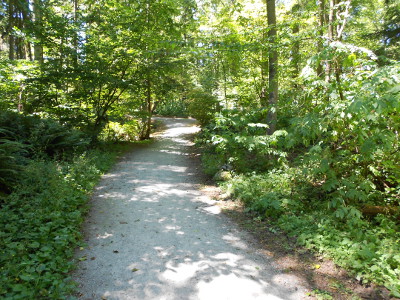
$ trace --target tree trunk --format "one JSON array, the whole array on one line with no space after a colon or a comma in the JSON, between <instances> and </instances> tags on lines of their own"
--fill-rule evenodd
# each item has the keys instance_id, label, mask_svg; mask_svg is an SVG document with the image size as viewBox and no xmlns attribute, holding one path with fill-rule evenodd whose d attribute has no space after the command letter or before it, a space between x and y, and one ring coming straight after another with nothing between
<instances>
[{"instance_id":1,"label":"tree trunk","mask_svg":"<svg viewBox=\"0 0 400 300\"><path fill-rule=\"evenodd\" d=\"M361 212L365 215L371 216L375 216L379 214L388 215L397 215L397 219L400 220L400 218L399 211L400 213L399 207L391 206L377 206L367 205L362 208L361 207Z\"/></svg>"},{"instance_id":2,"label":"tree trunk","mask_svg":"<svg viewBox=\"0 0 400 300\"><path fill-rule=\"evenodd\" d=\"M35 60L40 62L41 64L43 61L43 47L41 43L42 43L42 12L41 1L39 0L34 0L33 5L33 9L34 19L35 29L36 41L34 45L34 58Z\"/></svg>"},{"instance_id":3,"label":"tree trunk","mask_svg":"<svg viewBox=\"0 0 400 300\"><path fill-rule=\"evenodd\" d=\"M262 107L266 107L268 106L268 102L267 93L268 95L267 86L267 82L266 77L267 79L268 61L268 56L265 45L264 47L263 45L261 52L261 83L260 96L259 94L260 99L260 103ZM262 36L264 45L266 42L265 32L264 31Z\"/></svg>"},{"instance_id":4,"label":"tree trunk","mask_svg":"<svg viewBox=\"0 0 400 300\"><path fill-rule=\"evenodd\" d=\"M78 0L74 0L74 24L75 26L74 31L75 29L73 41L74 48L73 59L75 67L78 65L78 51L79 43L78 30L78 17L79 9Z\"/></svg>"},{"instance_id":5,"label":"tree trunk","mask_svg":"<svg viewBox=\"0 0 400 300\"><path fill-rule=\"evenodd\" d=\"M300 58L300 42L299 38L300 26L298 22L298 17L300 9L300 5L296 4L297 5L294 5L292 9L292 13L294 18L294 22L295 22L292 26L292 32L295 40L294 40L291 51L291 57L292 77L295 81L294 85L294 88L297 89L298 85L296 81L300 73L300 68L299 64Z\"/></svg>"},{"instance_id":6,"label":"tree trunk","mask_svg":"<svg viewBox=\"0 0 400 300\"><path fill-rule=\"evenodd\" d=\"M19 2L21 6L20 8L21 12L21 17L20 24L21 22L20 28L23 29L30 27L32 14L31 16L31 14L29 4L29 0L24 0L26 1L21 1ZM21 58L26 59L32 60L32 58L31 45L29 41L23 38L21 38L21 42L20 46L21 50Z\"/></svg>"},{"instance_id":7,"label":"tree trunk","mask_svg":"<svg viewBox=\"0 0 400 300\"><path fill-rule=\"evenodd\" d=\"M329 10L328 29L328 42L331 43L334 41L334 17L335 1L333 0L329 0ZM325 73L326 77L325 77L327 82L330 82L331 80L331 76L332 62L328 60L326 63L326 69Z\"/></svg>"},{"instance_id":8,"label":"tree trunk","mask_svg":"<svg viewBox=\"0 0 400 300\"><path fill-rule=\"evenodd\" d=\"M292 56L293 78L297 78L298 77L300 72L299 63L300 47L300 43L298 39L299 29L300 31L299 23L298 25L297 23L293 25L292 30L293 34L296 38L296 39L293 44L292 49Z\"/></svg>"},{"instance_id":9,"label":"tree trunk","mask_svg":"<svg viewBox=\"0 0 400 300\"><path fill-rule=\"evenodd\" d=\"M30 25L31 19L31 15L28 0L9 0L8 5L8 22L7 29L9 49L9 60L32 58L32 55L29 42L25 38L21 37L15 37L13 31L14 26L21 30L27 29Z\"/></svg>"},{"instance_id":10,"label":"tree trunk","mask_svg":"<svg viewBox=\"0 0 400 300\"><path fill-rule=\"evenodd\" d=\"M318 9L319 13L319 27L318 48L318 53L321 53L323 49L323 38L324 34L325 18L325 0L319 0L319 4ZM321 61L318 62L317 70L317 74L323 81L324 77L323 70L323 65Z\"/></svg>"},{"instance_id":11,"label":"tree trunk","mask_svg":"<svg viewBox=\"0 0 400 300\"><path fill-rule=\"evenodd\" d=\"M278 53L276 45L277 40L276 17L276 13L275 0L267 0L267 8L268 30L268 36L271 47L268 60L269 62L269 87L268 92L269 112L267 117L267 121L269 126L268 134L272 134L276 129L277 115L278 91Z\"/></svg>"},{"instance_id":12,"label":"tree trunk","mask_svg":"<svg viewBox=\"0 0 400 300\"><path fill-rule=\"evenodd\" d=\"M14 60L15 58L15 38L12 32L14 27L14 22L15 20L14 15L15 7L14 0L9 0L8 11L8 34L9 54L9 58L10 60Z\"/></svg>"},{"instance_id":13,"label":"tree trunk","mask_svg":"<svg viewBox=\"0 0 400 300\"><path fill-rule=\"evenodd\" d=\"M147 76L146 83L146 109L147 115L145 121L144 119L145 126L144 131L141 136L140 138L141 140L145 140L150 138L151 130L151 124L152 108L151 89L151 83L150 76Z\"/></svg>"},{"instance_id":14,"label":"tree trunk","mask_svg":"<svg viewBox=\"0 0 400 300\"><path fill-rule=\"evenodd\" d=\"M345 10L342 12L338 12L337 15L339 16L343 16L343 19L341 23L337 25L336 40L341 41L345 26L347 22L349 16L349 12L351 1L351 0L347 1L347 2L345 6ZM341 61L337 58L336 58L334 62L335 70L335 75L337 86L337 87L341 100L344 101L344 95L341 81L342 65ZM336 4L339 4L341 0L337 0Z\"/></svg>"}]
</instances>

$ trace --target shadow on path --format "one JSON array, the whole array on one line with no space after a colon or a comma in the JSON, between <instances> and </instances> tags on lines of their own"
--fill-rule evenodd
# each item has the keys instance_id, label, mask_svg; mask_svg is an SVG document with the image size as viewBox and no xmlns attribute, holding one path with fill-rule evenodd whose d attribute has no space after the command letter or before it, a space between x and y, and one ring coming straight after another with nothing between
<instances>
[{"instance_id":1,"label":"shadow on path","mask_svg":"<svg viewBox=\"0 0 400 300\"><path fill-rule=\"evenodd\" d=\"M281 273L274 267L272 261L259 254L245 241L246 239L227 218L219 214L217 206L196 188L197 180L195 174L189 171L187 154L184 149L190 145L187 137L198 130L193 120L179 119L163 119L167 127L164 133L160 135L156 142L136 150L124 157L109 174L105 175L96 190L91 203L91 209L85 227L85 234L88 247L82 251L78 251L78 257L87 257L80 264L73 278L79 283L80 299L219 299L300 299L304 297L305 290L293 276Z\"/></svg>"}]
</instances>

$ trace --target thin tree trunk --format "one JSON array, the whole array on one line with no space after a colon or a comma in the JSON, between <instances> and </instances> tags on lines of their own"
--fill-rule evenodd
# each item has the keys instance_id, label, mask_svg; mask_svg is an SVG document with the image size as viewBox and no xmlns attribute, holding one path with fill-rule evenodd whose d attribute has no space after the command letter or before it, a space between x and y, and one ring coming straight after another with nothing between
<instances>
[{"instance_id":1,"label":"thin tree trunk","mask_svg":"<svg viewBox=\"0 0 400 300\"><path fill-rule=\"evenodd\" d=\"M226 107L224 108L228 109L229 103L228 104L227 93L227 71L224 63L222 63L223 74L224 84L224 95L225 105ZM222 109L217 110L219 111Z\"/></svg>"},{"instance_id":2,"label":"thin tree trunk","mask_svg":"<svg viewBox=\"0 0 400 300\"><path fill-rule=\"evenodd\" d=\"M262 107L267 107L268 105L268 100L267 96L268 92L267 83L266 77L267 78L268 63L266 47L264 46L263 45L261 52L261 82L260 97L260 103ZM266 41L265 32L263 32L263 42L265 45Z\"/></svg>"},{"instance_id":3,"label":"thin tree trunk","mask_svg":"<svg viewBox=\"0 0 400 300\"><path fill-rule=\"evenodd\" d=\"M318 48L318 53L321 53L323 49L323 38L324 34L325 18L325 0L319 0L319 27ZM317 70L317 74L322 80L324 77L323 70L323 66L321 61L318 62Z\"/></svg>"},{"instance_id":4,"label":"thin tree trunk","mask_svg":"<svg viewBox=\"0 0 400 300\"><path fill-rule=\"evenodd\" d=\"M15 58L15 38L12 31L13 31L15 19L14 14L15 9L15 5L14 0L9 0L8 13L8 18L9 16L8 23L8 34L9 54L9 58L10 60L14 60Z\"/></svg>"},{"instance_id":5,"label":"thin tree trunk","mask_svg":"<svg viewBox=\"0 0 400 300\"><path fill-rule=\"evenodd\" d=\"M32 18L29 6L29 2L30 1L26 0L20 2L21 8L21 28L25 29L29 27L31 23L31 18ZM32 58L31 46L30 42L22 38L21 41L21 52L23 52L23 57L21 58L32 60L33 56Z\"/></svg>"},{"instance_id":6,"label":"thin tree trunk","mask_svg":"<svg viewBox=\"0 0 400 300\"><path fill-rule=\"evenodd\" d=\"M33 10L34 18L36 41L34 44L34 58L35 60L40 62L41 64L43 61L43 47L41 43L42 41L42 12L41 1L39 0L34 0L33 5Z\"/></svg>"},{"instance_id":7,"label":"thin tree trunk","mask_svg":"<svg viewBox=\"0 0 400 300\"><path fill-rule=\"evenodd\" d=\"M329 12L328 31L328 37L329 43L332 43L334 39L334 17L335 1L333 0L329 0ZM332 65L331 61L328 60L326 63L326 72L325 70L326 80L328 82L330 82L331 78L331 73Z\"/></svg>"},{"instance_id":8,"label":"thin tree trunk","mask_svg":"<svg viewBox=\"0 0 400 300\"><path fill-rule=\"evenodd\" d=\"M151 125L152 106L151 91L151 90L150 70L148 68L145 82L146 86L146 92L145 107L147 114L147 118L143 121L145 124L145 130L140 139L144 140L145 139L150 139ZM146 24L149 28L150 24L150 20L149 16L150 12L150 1L148 0L146 2ZM150 65L149 59L147 59L147 67L151 66ZM146 46L146 51L147 49L147 44Z\"/></svg>"},{"instance_id":9,"label":"thin tree trunk","mask_svg":"<svg viewBox=\"0 0 400 300\"><path fill-rule=\"evenodd\" d=\"M78 33L78 17L79 9L78 0L74 0L74 23L75 27L74 38L73 45L74 43L74 57L73 57L75 68L78 64L78 40L79 42Z\"/></svg>"},{"instance_id":10,"label":"thin tree trunk","mask_svg":"<svg viewBox=\"0 0 400 300\"><path fill-rule=\"evenodd\" d=\"M297 90L298 85L296 81L300 73L300 68L299 64L300 58L300 42L299 38L300 26L298 22L297 23L300 7L297 3L296 5L294 5L292 9L292 13L294 16L295 22L292 26L292 32L295 39L292 46L291 53L292 78L295 80L294 86Z\"/></svg>"},{"instance_id":11,"label":"thin tree trunk","mask_svg":"<svg viewBox=\"0 0 400 300\"><path fill-rule=\"evenodd\" d=\"M149 76L148 76L146 80L146 95L147 113L148 113L146 123L146 129L143 139L148 139L150 138L151 128L151 124L152 108L151 89L151 82Z\"/></svg>"},{"instance_id":12,"label":"thin tree trunk","mask_svg":"<svg viewBox=\"0 0 400 300\"><path fill-rule=\"evenodd\" d=\"M342 38L343 32L349 16L349 11L351 3L351 0L348 0L346 4L344 12L340 14L343 18L341 24L338 24L337 29L337 36L336 38L339 42ZM341 61L337 58L335 61L335 76L338 90L341 100L344 101L344 95L341 81L342 65ZM337 5L342 0L337 0ZM339 15L339 13L336 14Z\"/></svg>"},{"instance_id":13,"label":"thin tree trunk","mask_svg":"<svg viewBox=\"0 0 400 300\"><path fill-rule=\"evenodd\" d=\"M293 35L297 38L293 44L292 49L292 58L293 74L293 78L297 78L300 72L299 63L300 47L300 43L298 39L299 30L300 30L299 24L294 24L292 28Z\"/></svg>"},{"instance_id":14,"label":"thin tree trunk","mask_svg":"<svg viewBox=\"0 0 400 300\"><path fill-rule=\"evenodd\" d=\"M272 46L269 55L269 94L268 98L269 106L269 112L267 117L267 121L269 125L268 133L271 134L276 130L277 114L278 92L278 54L276 44L277 40L276 17L276 13L275 0L267 0L267 6L268 32L269 42Z\"/></svg>"}]
</instances>

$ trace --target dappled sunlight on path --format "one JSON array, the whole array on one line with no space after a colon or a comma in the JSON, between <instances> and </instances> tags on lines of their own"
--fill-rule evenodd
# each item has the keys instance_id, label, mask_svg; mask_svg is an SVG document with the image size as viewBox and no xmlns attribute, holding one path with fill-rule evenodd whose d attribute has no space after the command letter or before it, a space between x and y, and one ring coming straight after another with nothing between
<instances>
[{"instance_id":1,"label":"dappled sunlight on path","mask_svg":"<svg viewBox=\"0 0 400 300\"><path fill-rule=\"evenodd\" d=\"M197 131L193 120L179 119L164 119L168 127L155 143L134 151L122 159L109 174L105 175L102 181L97 188L91 203L92 207L85 229L88 248L78 252L79 257L85 257L74 276L79 283L81 299L226 299L301 299L305 294L297 279L274 268L271 260L257 253L246 241L244 234L239 232L233 224L221 214L215 203L196 188L197 180L195 174L191 173L185 149L190 145L187 136Z\"/></svg>"}]
</instances>

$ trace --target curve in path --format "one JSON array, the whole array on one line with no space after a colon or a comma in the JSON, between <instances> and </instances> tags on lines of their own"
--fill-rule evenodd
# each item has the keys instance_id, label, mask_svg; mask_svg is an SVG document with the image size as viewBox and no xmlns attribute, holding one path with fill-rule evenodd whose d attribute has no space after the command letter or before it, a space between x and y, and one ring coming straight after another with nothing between
<instances>
[{"instance_id":1,"label":"curve in path","mask_svg":"<svg viewBox=\"0 0 400 300\"><path fill-rule=\"evenodd\" d=\"M81 261L73 277L79 283L80 299L116 299L120 300L137 299L161 299L170 300L181 299L228 300L269 299L303 299L306 290L299 284L298 279L288 274L284 274L274 267L272 260L258 253L247 241L246 234L241 232L224 216L219 213L217 206L198 189L198 181L189 168L189 159L186 149L190 144L188 136L198 131L193 120L181 119L161 119L166 125L166 129L154 143L142 147L125 156L102 180L96 190L91 201L91 209L85 227L85 236L88 247L78 253L79 257L86 257L86 261Z\"/></svg>"}]
</instances>

